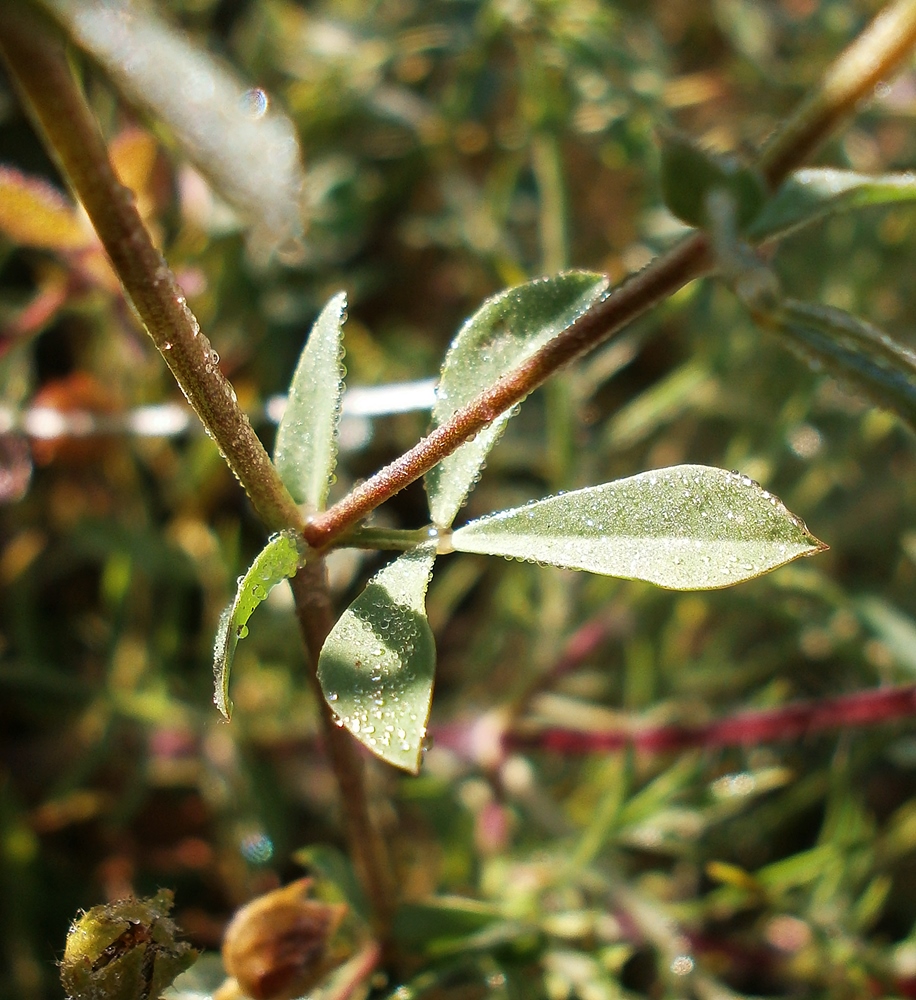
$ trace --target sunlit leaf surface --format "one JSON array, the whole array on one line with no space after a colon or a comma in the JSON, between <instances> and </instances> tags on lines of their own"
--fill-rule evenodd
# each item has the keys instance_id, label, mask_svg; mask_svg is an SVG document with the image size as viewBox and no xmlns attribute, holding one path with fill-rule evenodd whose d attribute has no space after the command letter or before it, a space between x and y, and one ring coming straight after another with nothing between
<instances>
[{"instance_id":1,"label":"sunlit leaf surface","mask_svg":"<svg viewBox=\"0 0 916 1000\"><path fill-rule=\"evenodd\" d=\"M280 475L295 501L314 510L324 510L337 454L337 432L343 388L344 369L342 361L342 328L347 296L341 291L327 303L313 326L296 368L290 387L286 409L278 427L274 459Z\"/></svg>"},{"instance_id":2,"label":"sunlit leaf surface","mask_svg":"<svg viewBox=\"0 0 916 1000\"><path fill-rule=\"evenodd\" d=\"M247 622L254 610L267 596L271 589L284 579L293 576L303 563L303 552L299 535L291 530L273 535L255 559L244 576L240 578L235 598L222 614L217 632L214 651L215 703L227 720L231 713L231 703L228 697L229 678L232 661L238 641L248 634Z\"/></svg>"},{"instance_id":3,"label":"sunlit leaf surface","mask_svg":"<svg viewBox=\"0 0 916 1000\"><path fill-rule=\"evenodd\" d=\"M435 645L425 612L425 595L436 551L434 542L405 553L378 573L335 625L321 652L317 671L324 694L340 723L381 759L412 773L418 772L430 707L435 667Z\"/></svg>"},{"instance_id":4,"label":"sunlit leaf surface","mask_svg":"<svg viewBox=\"0 0 916 1000\"><path fill-rule=\"evenodd\" d=\"M767 328L778 334L793 350L818 368L841 380L879 406L894 412L912 427L916 429L916 353L895 341L875 326L840 309L788 300L766 324Z\"/></svg>"},{"instance_id":5,"label":"sunlit leaf surface","mask_svg":"<svg viewBox=\"0 0 916 1000\"><path fill-rule=\"evenodd\" d=\"M800 170L789 177L764 207L748 228L747 236L755 241L781 236L833 214L869 206L916 200L916 175L910 172L897 174L865 175L854 172L827 168Z\"/></svg>"},{"instance_id":6,"label":"sunlit leaf surface","mask_svg":"<svg viewBox=\"0 0 916 1000\"><path fill-rule=\"evenodd\" d=\"M488 300L463 326L453 341L444 361L433 413L433 426L439 426L502 376L508 373L569 326L602 296L608 285L604 276L588 272L569 272L549 278L539 279L508 290ZM505 413L432 469L426 476L432 519L437 526L446 527L450 525L478 477L487 455L501 433L510 414Z\"/></svg>"},{"instance_id":7,"label":"sunlit leaf surface","mask_svg":"<svg viewBox=\"0 0 916 1000\"><path fill-rule=\"evenodd\" d=\"M639 474L626 479L565 494L482 518L454 532L452 540L455 550L498 555L618 577L648 581L670 589L713 589L749 580L803 555L812 554L825 548L780 501L746 476L710 467L686 465Z\"/></svg>"}]
</instances>

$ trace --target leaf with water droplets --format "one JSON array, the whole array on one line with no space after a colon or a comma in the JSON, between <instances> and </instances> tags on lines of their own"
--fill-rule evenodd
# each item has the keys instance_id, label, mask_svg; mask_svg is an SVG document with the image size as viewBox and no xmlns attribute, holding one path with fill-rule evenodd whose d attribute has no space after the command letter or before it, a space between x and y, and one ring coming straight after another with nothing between
<instances>
[{"instance_id":1,"label":"leaf with water droplets","mask_svg":"<svg viewBox=\"0 0 916 1000\"><path fill-rule=\"evenodd\" d=\"M274 460L282 480L297 503L306 505L312 511L324 509L337 456L337 434L345 374L342 359L342 328L346 306L346 294L342 292L331 298L315 322L298 362L289 390L287 405L278 426Z\"/></svg>"},{"instance_id":2,"label":"leaf with water droplets","mask_svg":"<svg viewBox=\"0 0 916 1000\"><path fill-rule=\"evenodd\" d=\"M912 172L880 175L864 175L849 171L826 168L804 169L792 174L766 203L748 228L746 235L755 242L784 236L831 215L873 205L898 203L916 200L916 176Z\"/></svg>"},{"instance_id":3,"label":"leaf with water droplets","mask_svg":"<svg viewBox=\"0 0 916 1000\"><path fill-rule=\"evenodd\" d=\"M685 465L641 474L607 484L571 492L484 517L453 532L452 546L459 551L499 555L622 578L643 580L676 590L714 589L749 580L801 556L814 554L826 548L780 501L746 476L703 466Z\"/></svg>"},{"instance_id":4,"label":"leaf with water droplets","mask_svg":"<svg viewBox=\"0 0 916 1000\"><path fill-rule=\"evenodd\" d=\"M319 657L318 676L325 697L337 717L337 721L378 757L411 773L418 773L431 700L435 666L435 645L425 612L425 595L436 554L436 543L426 543L404 554L380 571L341 617L327 639Z\"/></svg>"},{"instance_id":5,"label":"leaf with water droplets","mask_svg":"<svg viewBox=\"0 0 916 1000\"><path fill-rule=\"evenodd\" d=\"M226 719L230 717L232 706L228 696L230 668L238 641L247 635L247 623L252 613L274 587L284 579L293 576L304 563L304 544L299 534L290 529L273 535L255 559L244 576L239 578L236 597L221 615L214 648L215 703Z\"/></svg>"},{"instance_id":6,"label":"leaf with water droplets","mask_svg":"<svg viewBox=\"0 0 916 1000\"><path fill-rule=\"evenodd\" d=\"M477 396L526 360L545 344L568 328L603 295L607 287L607 277L595 273L575 271L536 280L505 291L487 301L463 326L454 339L444 361L432 415L433 427L442 425ZM473 438L437 464L425 477L433 523L442 528L450 525L479 475L488 453L500 435L510 415L507 411L499 416Z\"/></svg>"}]
</instances>

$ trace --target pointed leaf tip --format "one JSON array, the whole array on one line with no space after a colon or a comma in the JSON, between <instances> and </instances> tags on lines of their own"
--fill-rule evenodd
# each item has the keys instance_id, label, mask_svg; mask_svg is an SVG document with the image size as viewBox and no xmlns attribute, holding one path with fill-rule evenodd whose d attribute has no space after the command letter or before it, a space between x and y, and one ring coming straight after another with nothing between
<instances>
[{"instance_id":1,"label":"pointed leaf tip","mask_svg":"<svg viewBox=\"0 0 916 1000\"><path fill-rule=\"evenodd\" d=\"M278 426L274 460L281 478L296 502L305 505L312 511L324 510L337 457L337 435L344 384L342 333L346 307L346 293L340 292L331 298L315 321L302 352L290 385L287 406Z\"/></svg>"},{"instance_id":2,"label":"pointed leaf tip","mask_svg":"<svg viewBox=\"0 0 916 1000\"><path fill-rule=\"evenodd\" d=\"M425 595L436 554L435 543L428 543L406 553L380 571L339 620L326 641L319 658L318 675L322 690L340 725L345 727L372 753L391 764L415 775L419 770L431 701L435 667L435 645L425 612Z\"/></svg>"},{"instance_id":3,"label":"pointed leaf tip","mask_svg":"<svg viewBox=\"0 0 916 1000\"><path fill-rule=\"evenodd\" d=\"M255 559L244 576L239 579L236 595L232 603L222 613L217 631L214 649L214 673L215 685L214 702L227 721L231 714L232 705L228 695L229 679L232 661L238 641L247 635L247 623L254 610L283 579L293 576L305 562L305 549L303 541L297 532L288 529L273 536Z\"/></svg>"},{"instance_id":4,"label":"pointed leaf tip","mask_svg":"<svg viewBox=\"0 0 916 1000\"><path fill-rule=\"evenodd\" d=\"M624 578L642 580L675 590L715 589L752 579L801 556L812 555L826 548L782 502L745 475L702 466L686 465L641 474L618 481L565 494L481 518L452 533L454 550L504 556Z\"/></svg>"}]
</instances>

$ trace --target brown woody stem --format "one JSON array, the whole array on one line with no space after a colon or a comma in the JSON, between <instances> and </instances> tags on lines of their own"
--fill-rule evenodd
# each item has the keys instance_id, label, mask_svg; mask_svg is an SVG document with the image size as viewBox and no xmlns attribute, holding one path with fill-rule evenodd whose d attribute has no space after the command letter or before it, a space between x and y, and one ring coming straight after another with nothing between
<instances>
[{"instance_id":1,"label":"brown woody stem","mask_svg":"<svg viewBox=\"0 0 916 1000\"><path fill-rule=\"evenodd\" d=\"M131 193L120 184L110 163L104 139L67 62L63 43L56 30L40 13L15 0L0 0L0 51L51 152L88 215L134 309L198 415L247 492L263 522L271 530L302 527L302 517L216 363L211 348L138 213ZM311 670L330 758L340 792L351 854L372 907L376 932L385 939L395 902L393 880L385 844L369 813L362 759L353 740L334 724ZM323 562L315 558L293 581L298 613L312 666L333 623Z\"/></svg>"}]
</instances>

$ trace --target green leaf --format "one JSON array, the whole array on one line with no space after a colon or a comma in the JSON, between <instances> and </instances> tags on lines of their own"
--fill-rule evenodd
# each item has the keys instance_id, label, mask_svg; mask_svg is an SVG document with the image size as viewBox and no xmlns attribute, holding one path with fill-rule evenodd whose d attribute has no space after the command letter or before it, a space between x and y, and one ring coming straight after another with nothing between
<instances>
[{"instance_id":1,"label":"green leaf","mask_svg":"<svg viewBox=\"0 0 916 1000\"><path fill-rule=\"evenodd\" d=\"M337 716L337 721L378 757L413 774L418 772L430 708L435 666L435 645L425 612L425 595L436 554L436 544L432 541L406 553L380 571L341 617L326 641L319 658L318 675L325 698Z\"/></svg>"},{"instance_id":2,"label":"green leaf","mask_svg":"<svg viewBox=\"0 0 916 1000\"><path fill-rule=\"evenodd\" d=\"M392 932L399 945L411 954L424 953L440 956L475 950L482 935L495 929L510 926L513 932L518 933L518 925L508 923L500 910L491 904L456 896L440 896L425 900L405 903L397 911Z\"/></svg>"},{"instance_id":3,"label":"green leaf","mask_svg":"<svg viewBox=\"0 0 916 1000\"><path fill-rule=\"evenodd\" d=\"M252 613L274 587L284 579L293 576L304 563L304 551L302 539L297 532L287 530L273 535L255 559L244 576L239 578L236 597L221 615L214 648L215 703L226 719L230 718L232 706L228 696L229 678L232 660L239 640L247 635L247 623Z\"/></svg>"},{"instance_id":4,"label":"green leaf","mask_svg":"<svg viewBox=\"0 0 916 1000\"><path fill-rule=\"evenodd\" d=\"M676 590L713 589L749 580L790 561L826 549L780 501L746 476L703 466L685 465L641 474L604 485L571 492L484 517L453 532L452 543L456 550L510 557L618 577L643 580Z\"/></svg>"},{"instance_id":5,"label":"green leaf","mask_svg":"<svg viewBox=\"0 0 916 1000\"><path fill-rule=\"evenodd\" d=\"M784 236L830 215L863 207L916 200L916 175L910 172L897 174L865 175L849 171L825 168L800 170L790 176L767 202L747 230L747 238L757 241Z\"/></svg>"},{"instance_id":6,"label":"green leaf","mask_svg":"<svg viewBox=\"0 0 916 1000\"><path fill-rule=\"evenodd\" d=\"M587 311L607 291L607 277L593 273L576 271L540 279L509 289L490 299L465 323L454 339L444 361L432 415L433 427L439 427L483 391L523 362ZM449 527L479 475L488 453L502 432L511 412L507 412L496 418L491 424L433 468L425 477L433 523L440 527Z\"/></svg>"},{"instance_id":7,"label":"green leaf","mask_svg":"<svg viewBox=\"0 0 916 1000\"><path fill-rule=\"evenodd\" d=\"M708 223L706 207L709 194L715 190L724 190L735 200L735 219L739 230L743 230L759 212L766 199L766 188L762 176L752 168L742 164L734 157L714 153L702 147L689 137L670 130L661 132L661 181L663 198L668 209L678 218L692 226L703 227Z\"/></svg>"},{"instance_id":8,"label":"green leaf","mask_svg":"<svg viewBox=\"0 0 916 1000\"><path fill-rule=\"evenodd\" d=\"M875 326L840 309L786 300L780 310L755 317L760 324L778 335L794 351L814 366L849 384L878 406L892 411L916 429L916 353L896 342Z\"/></svg>"},{"instance_id":9,"label":"green leaf","mask_svg":"<svg viewBox=\"0 0 916 1000\"><path fill-rule=\"evenodd\" d=\"M346 294L342 292L331 298L315 322L298 362L289 390L287 405L278 427L274 459L280 476L296 503L305 505L312 511L324 509L337 457L337 433L345 372L342 360L342 328L346 306Z\"/></svg>"}]
</instances>

